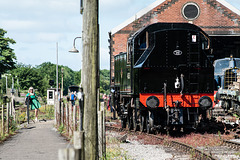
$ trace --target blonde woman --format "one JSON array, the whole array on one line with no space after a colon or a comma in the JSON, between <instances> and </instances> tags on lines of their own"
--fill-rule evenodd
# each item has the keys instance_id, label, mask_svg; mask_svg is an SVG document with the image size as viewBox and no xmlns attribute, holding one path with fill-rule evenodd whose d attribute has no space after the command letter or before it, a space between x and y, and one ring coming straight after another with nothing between
<instances>
[{"instance_id":1,"label":"blonde woman","mask_svg":"<svg viewBox=\"0 0 240 160\"><path fill-rule=\"evenodd\" d=\"M25 96L28 97L28 95L30 99L29 106L30 104L30 108L31 110L35 109L35 121L38 121L38 110L41 106L39 101L37 100L37 96L34 92L34 91L33 87L30 87L27 95Z\"/></svg>"}]
</instances>

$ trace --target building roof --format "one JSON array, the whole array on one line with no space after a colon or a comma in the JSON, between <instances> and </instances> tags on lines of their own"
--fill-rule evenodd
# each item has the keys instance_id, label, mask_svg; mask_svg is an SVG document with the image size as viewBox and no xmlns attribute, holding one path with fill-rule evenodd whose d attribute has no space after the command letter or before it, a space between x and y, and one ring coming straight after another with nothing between
<instances>
[{"instance_id":1,"label":"building roof","mask_svg":"<svg viewBox=\"0 0 240 160\"><path fill-rule=\"evenodd\" d=\"M156 0L156 1L147 7L141 10L135 14L135 15L128 19L124 22L112 29L111 32L112 35L116 33L120 30L127 26L129 24L133 22L137 19L141 17L145 14L147 13L162 3L166 1L167 0ZM239 10L232 5L227 2L224 0L215 0L218 2L229 9L233 12L239 15L240 17L240 10Z\"/></svg>"}]
</instances>

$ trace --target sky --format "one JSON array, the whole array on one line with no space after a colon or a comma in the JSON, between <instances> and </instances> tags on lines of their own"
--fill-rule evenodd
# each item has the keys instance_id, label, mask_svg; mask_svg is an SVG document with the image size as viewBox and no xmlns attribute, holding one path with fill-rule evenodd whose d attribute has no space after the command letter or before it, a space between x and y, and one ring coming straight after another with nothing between
<instances>
[{"instance_id":1,"label":"sky","mask_svg":"<svg viewBox=\"0 0 240 160\"><path fill-rule=\"evenodd\" d=\"M80 13L80 0L0 0L0 28L2 28L8 32L6 36L15 40L17 44L11 45L17 57L17 62L20 63L29 64L34 66L46 62L50 62L56 64L56 55L58 49L58 64L61 65L67 66L76 71L81 70L81 50L82 48L81 44L82 40L80 39L76 39L76 47L80 52L79 54L69 53L68 51L72 48L74 37L81 37L82 29L82 16ZM143 9L155 1L156 0L99 0L100 9L99 10L100 36L100 69L109 69L109 54L108 33L115 27L122 23L142 9ZM240 10L240 0L226 0L226 1Z\"/></svg>"}]
</instances>

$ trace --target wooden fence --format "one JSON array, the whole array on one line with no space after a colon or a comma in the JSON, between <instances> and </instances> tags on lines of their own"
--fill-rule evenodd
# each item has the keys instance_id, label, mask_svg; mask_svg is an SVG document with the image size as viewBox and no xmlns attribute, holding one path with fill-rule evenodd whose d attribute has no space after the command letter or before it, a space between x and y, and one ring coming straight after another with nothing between
<instances>
[{"instance_id":1,"label":"wooden fence","mask_svg":"<svg viewBox=\"0 0 240 160\"><path fill-rule=\"evenodd\" d=\"M60 132L62 131L66 132L64 134L70 138L73 143L73 148L60 149L58 157L59 157L59 160L83 160L84 152L83 153L84 141L84 132L82 129L82 120L83 116L82 117L81 113L83 114L83 107L77 106L76 105L72 106L71 102L67 102L69 103L61 103L56 110L56 122L58 129L59 127ZM98 139L98 144L99 156L98 154L99 159L103 159L104 156L105 158L106 148L105 127L105 116L104 103L101 103L100 111L98 111L98 127Z\"/></svg>"},{"instance_id":2,"label":"wooden fence","mask_svg":"<svg viewBox=\"0 0 240 160\"><path fill-rule=\"evenodd\" d=\"M15 106L13 104L15 103L10 102L5 104L0 105L0 115L1 119L0 117L1 125L1 137L3 138L6 134L9 135L10 129L11 126L14 121L16 124L16 115Z\"/></svg>"}]
</instances>

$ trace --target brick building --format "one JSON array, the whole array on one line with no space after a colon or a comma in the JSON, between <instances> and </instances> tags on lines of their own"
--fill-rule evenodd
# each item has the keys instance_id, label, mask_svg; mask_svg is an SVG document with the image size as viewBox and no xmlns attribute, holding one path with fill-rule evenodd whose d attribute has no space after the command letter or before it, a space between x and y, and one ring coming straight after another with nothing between
<instances>
[{"instance_id":1,"label":"brick building","mask_svg":"<svg viewBox=\"0 0 240 160\"><path fill-rule=\"evenodd\" d=\"M211 40L213 49L213 54L215 55L215 59L224 57L228 56L232 54L236 57L240 57L240 11L230 4L223 0L156 0L154 3L137 13L132 17L123 23L116 27L112 29L109 34L110 40L110 48L111 65L110 63L111 78L114 77L113 68L114 66L113 57L121 52L127 52L127 39L134 33L141 28L150 24L158 22L170 22L191 23L196 25L203 29L207 33L211 36Z\"/></svg>"}]
</instances>

